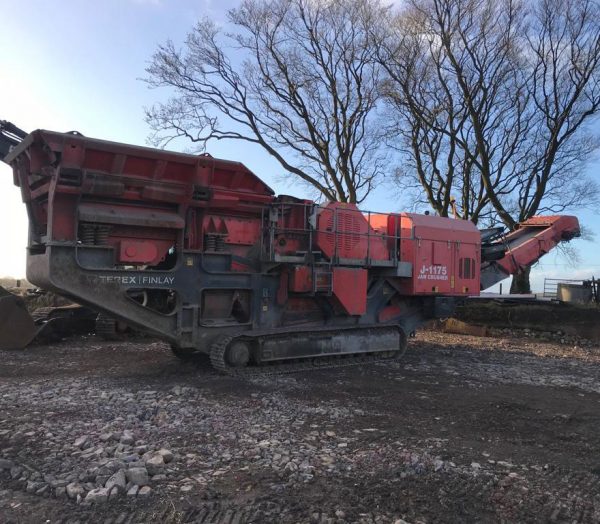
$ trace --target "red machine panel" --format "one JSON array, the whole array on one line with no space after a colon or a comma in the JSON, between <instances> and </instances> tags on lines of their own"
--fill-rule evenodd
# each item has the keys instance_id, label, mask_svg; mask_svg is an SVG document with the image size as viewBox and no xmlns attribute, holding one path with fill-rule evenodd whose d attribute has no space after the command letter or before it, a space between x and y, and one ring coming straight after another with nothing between
<instances>
[{"instance_id":1,"label":"red machine panel","mask_svg":"<svg viewBox=\"0 0 600 524\"><path fill-rule=\"evenodd\" d=\"M366 311L368 271L365 269L343 268L333 268L332 283L332 292L346 312L350 315L363 315Z\"/></svg>"},{"instance_id":2,"label":"red machine panel","mask_svg":"<svg viewBox=\"0 0 600 524\"><path fill-rule=\"evenodd\" d=\"M386 244L385 236L373 229L356 205L336 202L331 202L321 209L317 218L315 241L317 248L322 251L325 256L331 259L336 256L341 259L364 260L367 266L367 259L380 260L388 260L390 256Z\"/></svg>"},{"instance_id":3,"label":"red machine panel","mask_svg":"<svg viewBox=\"0 0 600 524\"><path fill-rule=\"evenodd\" d=\"M400 243L401 260L413 263L413 277L401 284L406 294L427 294L466 295L478 292L480 275L480 253L481 235L475 225L468 221L432 216L403 213L400 217L402 236ZM396 227L392 219L388 227Z\"/></svg>"},{"instance_id":4,"label":"red machine panel","mask_svg":"<svg viewBox=\"0 0 600 524\"><path fill-rule=\"evenodd\" d=\"M289 277L289 290L298 293L307 293L312 291L313 287L312 272L310 266L294 266Z\"/></svg>"},{"instance_id":5,"label":"red machine panel","mask_svg":"<svg viewBox=\"0 0 600 524\"><path fill-rule=\"evenodd\" d=\"M173 246L172 242L155 240L149 241L127 239L119 242L118 262L132 264L142 264L153 265L157 264L165 258L167 251Z\"/></svg>"}]
</instances>

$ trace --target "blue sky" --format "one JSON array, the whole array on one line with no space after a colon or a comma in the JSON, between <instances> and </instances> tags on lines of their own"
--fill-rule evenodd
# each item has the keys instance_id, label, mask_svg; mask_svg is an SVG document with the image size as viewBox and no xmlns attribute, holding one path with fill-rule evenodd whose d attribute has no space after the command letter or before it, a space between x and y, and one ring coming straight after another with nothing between
<instances>
[{"instance_id":1,"label":"blue sky","mask_svg":"<svg viewBox=\"0 0 600 524\"><path fill-rule=\"evenodd\" d=\"M143 119L143 107L165 98L165 92L149 90L139 79L144 76L144 68L157 45L169 38L180 41L199 17L207 16L222 22L228 9L238 4L231 0L104 0L100 3L81 0L64 0L57 2L30 0L17 3L1 0L2 28L0 35L0 119L10 120L27 131L40 128L62 131L77 130L88 136L145 145L149 130ZM17 188L13 186L11 169L0 162L0 208L2 213L0 275L24 276L27 217ZM533 288L542 289L544 276L555 278L587 278L594 274L600 277L600 214L588 211L574 213L596 236L597 242L576 241L581 254L581 263L573 269L564 258L551 253L533 270ZM213 156L242 161L278 192L305 196L305 189L284 180L282 168L258 148L244 143L214 143L207 149ZM382 185L368 198L365 207L377 211L398 211L411 206L397 199L398 193ZM600 167L598 162L590 165L590 171L597 179Z\"/></svg>"}]
</instances>

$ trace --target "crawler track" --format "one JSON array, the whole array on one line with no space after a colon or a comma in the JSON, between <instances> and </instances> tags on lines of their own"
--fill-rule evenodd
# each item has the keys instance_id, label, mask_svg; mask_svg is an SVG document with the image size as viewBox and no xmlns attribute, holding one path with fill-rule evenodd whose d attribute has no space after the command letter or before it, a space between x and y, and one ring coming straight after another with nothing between
<instances>
[{"instance_id":1,"label":"crawler track","mask_svg":"<svg viewBox=\"0 0 600 524\"><path fill-rule=\"evenodd\" d=\"M248 378L301 372L305 371L362 365L385 361L392 361L397 360L403 356L406 350L406 343L400 350L391 352L390 351L319 357L313 357L275 362L264 363L258 366L240 367L232 367L226 361L225 356L228 345L237 337L233 336L224 336L211 345L210 355L211 365L219 372L231 376Z\"/></svg>"}]
</instances>

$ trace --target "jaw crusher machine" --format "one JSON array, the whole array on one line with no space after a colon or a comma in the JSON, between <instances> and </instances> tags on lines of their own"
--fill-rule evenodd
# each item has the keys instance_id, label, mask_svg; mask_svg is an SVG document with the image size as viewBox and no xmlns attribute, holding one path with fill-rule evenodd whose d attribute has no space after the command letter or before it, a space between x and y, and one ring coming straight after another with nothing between
<instances>
[{"instance_id":1,"label":"jaw crusher machine","mask_svg":"<svg viewBox=\"0 0 600 524\"><path fill-rule=\"evenodd\" d=\"M558 243L580 234L576 217L535 217L505 236L497 230L480 231L468 221L409 213L365 213L352 204L333 202L322 204L289 196L277 196L264 182L242 164L202 155L196 156L87 138L79 134L39 130L10 140L3 160L13 168L15 184L20 187L30 222L26 277L36 285L60 294L170 342L175 354L184 359L198 353L208 354L214 367L224 372L242 374L266 367L282 370L395 358L405 350L408 336L426 319L450 316L456 299L478 294L479 290L522 270Z\"/></svg>"}]
</instances>

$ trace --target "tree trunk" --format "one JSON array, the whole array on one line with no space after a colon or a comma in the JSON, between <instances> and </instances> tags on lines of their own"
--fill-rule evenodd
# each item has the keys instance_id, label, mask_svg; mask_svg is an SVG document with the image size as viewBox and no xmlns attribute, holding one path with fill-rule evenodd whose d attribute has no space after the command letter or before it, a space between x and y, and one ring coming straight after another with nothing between
<instances>
[{"instance_id":1,"label":"tree trunk","mask_svg":"<svg viewBox=\"0 0 600 524\"><path fill-rule=\"evenodd\" d=\"M530 279L530 274L531 268L528 267L522 272L513 276L510 291L511 294L531 294Z\"/></svg>"}]
</instances>

